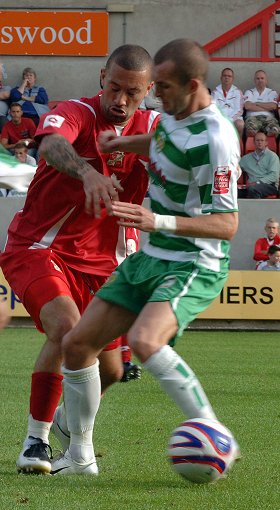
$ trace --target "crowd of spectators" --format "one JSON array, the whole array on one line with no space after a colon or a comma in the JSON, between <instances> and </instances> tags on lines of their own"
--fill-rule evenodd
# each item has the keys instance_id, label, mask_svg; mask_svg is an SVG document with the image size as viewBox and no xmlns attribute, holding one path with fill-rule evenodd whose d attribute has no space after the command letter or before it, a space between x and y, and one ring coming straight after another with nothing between
<instances>
[{"instance_id":1,"label":"crowd of spectators","mask_svg":"<svg viewBox=\"0 0 280 510\"><path fill-rule=\"evenodd\" d=\"M242 140L246 136L255 136L257 132L261 130L269 136L277 137L280 132L278 109L279 96L277 92L268 87L268 79L265 71L261 70L256 71L254 77L254 87L247 89L244 93L233 83L234 77L234 71L230 68L224 68L221 73L220 83L211 93L213 99L218 105L225 115L233 121Z\"/></svg>"},{"instance_id":2,"label":"crowd of spectators","mask_svg":"<svg viewBox=\"0 0 280 510\"><path fill-rule=\"evenodd\" d=\"M240 142L243 155L240 162L242 172L238 194L239 198L273 198L279 196L279 158L277 154L277 145L275 142L275 150L271 150L270 137L277 139L280 132L278 109L278 95L276 91L269 88L267 76L264 70L256 71L254 77L254 87L243 92L234 83L234 71L229 66L221 70L220 82L213 90L209 90L213 100L227 117L234 123L240 138ZM34 139L34 135L41 115L49 111L49 99L45 88L37 83L37 76L35 70L30 67L23 69L21 83L13 87L5 84L7 74L4 65L0 63L0 133L2 146L15 156L15 145L20 142L25 143L27 150L20 147L21 154L36 159L37 148ZM161 103L152 89L139 107L161 111ZM253 137L255 143L251 142L251 151L244 149L247 137ZM28 162L33 161L27 158Z\"/></svg>"},{"instance_id":3,"label":"crowd of spectators","mask_svg":"<svg viewBox=\"0 0 280 510\"><path fill-rule=\"evenodd\" d=\"M256 71L254 77L254 87L243 92L234 83L235 75L233 69L226 67L221 71L220 82L212 91L208 89L213 101L218 105L221 110L234 124L239 135L243 153L240 162L243 178L243 184L238 191L238 198L257 198L278 197L280 164L277 152L270 149L268 145L269 136L277 139L280 132L278 106L280 100L276 91L269 88L267 76L263 70ZM23 69L21 83L13 87L6 84L7 76L5 66L0 63L0 132L2 146L11 153L16 160L33 166L37 166L37 147L34 138L36 129L41 115L49 111L49 99L45 88L37 83L36 71L30 67ZM266 236L255 241L254 256L257 270L279 270L280 266L279 255L280 246L279 223L275 218L268 218L265 227ZM162 111L161 102L155 95L153 88L140 105L140 109L151 109ZM254 143L246 154L244 148L247 137L253 137Z\"/></svg>"},{"instance_id":4,"label":"crowd of spectators","mask_svg":"<svg viewBox=\"0 0 280 510\"><path fill-rule=\"evenodd\" d=\"M50 110L48 105L49 99L46 90L43 86L37 84L37 76L35 70L30 67L23 68L21 83L13 87L4 83L7 78L5 66L0 63L0 122L1 142L2 146L14 156L21 161L25 153L25 163L34 165L34 159L36 165L37 147L34 138L36 128L42 115ZM18 143L21 143L20 147L15 148ZM26 145L24 150L22 143Z\"/></svg>"},{"instance_id":5,"label":"crowd of spectators","mask_svg":"<svg viewBox=\"0 0 280 510\"><path fill-rule=\"evenodd\" d=\"M265 71L261 70L256 71L254 77L254 86L243 93L234 83L234 72L231 68L227 67L221 71L220 83L211 93L213 99L227 117L234 123L239 134L242 156L240 163L242 174L240 181L239 198L279 198L279 158L277 152L277 141L280 131L278 106L280 99L277 92L268 87L268 79ZM251 136L254 140L251 146L247 143ZM273 138L273 143L269 141Z\"/></svg>"}]
</instances>

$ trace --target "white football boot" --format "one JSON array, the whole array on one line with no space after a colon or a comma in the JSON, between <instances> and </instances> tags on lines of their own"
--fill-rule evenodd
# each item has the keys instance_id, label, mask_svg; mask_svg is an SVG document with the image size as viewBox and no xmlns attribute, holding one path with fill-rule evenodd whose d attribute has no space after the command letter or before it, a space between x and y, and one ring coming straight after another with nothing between
<instances>
[{"instance_id":1,"label":"white football boot","mask_svg":"<svg viewBox=\"0 0 280 510\"><path fill-rule=\"evenodd\" d=\"M98 469L95 457L91 461L83 463L79 463L72 459L69 451L67 450L63 455L52 461L51 471L51 475L98 475Z\"/></svg>"}]
</instances>

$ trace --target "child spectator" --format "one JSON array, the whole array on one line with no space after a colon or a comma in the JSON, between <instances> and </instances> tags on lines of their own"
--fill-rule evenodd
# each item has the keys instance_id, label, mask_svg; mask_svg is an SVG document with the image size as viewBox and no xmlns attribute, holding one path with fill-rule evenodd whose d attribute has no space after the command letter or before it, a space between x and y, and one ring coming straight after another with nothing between
<instances>
[{"instance_id":1,"label":"child spectator","mask_svg":"<svg viewBox=\"0 0 280 510\"><path fill-rule=\"evenodd\" d=\"M275 270L280 271L280 246L274 245L273 245L269 247L268 252L268 260L262 262L258 265L257 270L264 270L266 271L271 270Z\"/></svg>"},{"instance_id":2,"label":"child spectator","mask_svg":"<svg viewBox=\"0 0 280 510\"><path fill-rule=\"evenodd\" d=\"M14 152L15 158L21 162L21 163L25 163L30 165L33 166L37 166L37 164L35 158L34 158L28 154L28 149L26 144L24 141L20 141L15 145Z\"/></svg>"}]
</instances>

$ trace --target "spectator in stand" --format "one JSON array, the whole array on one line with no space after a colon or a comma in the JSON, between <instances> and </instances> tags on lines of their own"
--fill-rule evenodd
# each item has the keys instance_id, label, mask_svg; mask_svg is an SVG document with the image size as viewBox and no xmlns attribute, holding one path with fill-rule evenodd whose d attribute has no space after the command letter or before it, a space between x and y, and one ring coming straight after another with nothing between
<instances>
[{"instance_id":1,"label":"spectator in stand","mask_svg":"<svg viewBox=\"0 0 280 510\"><path fill-rule=\"evenodd\" d=\"M20 141L25 143L29 151L29 155L33 157L36 153L36 143L34 137L36 131L36 127L34 123L31 119L23 117L23 113L22 106L18 103L12 103L10 108L10 112L11 120L6 123L2 130L1 137L1 142L4 148L8 150L13 154L14 154L15 145Z\"/></svg>"},{"instance_id":2,"label":"spectator in stand","mask_svg":"<svg viewBox=\"0 0 280 510\"><path fill-rule=\"evenodd\" d=\"M11 87L7 85L4 85L4 81L7 77L6 71L4 65L0 63L0 133L2 129L2 128L6 123L8 121L7 116L8 111L9 107L8 101L10 97L10 95Z\"/></svg>"},{"instance_id":3,"label":"spectator in stand","mask_svg":"<svg viewBox=\"0 0 280 510\"><path fill-rule=\"evenodd\" d=\"M32 166L37 166L36 159L28 154L28 149L26 145L25 141L20 141L15 145L14 152L15 158L22 163L28 164Z\"/></svg>"},{"instance_id":4,"label":"spectator in stand","mask_svg":"<svg viewBox=\"0 0 280 510\"><path fill-rule=\"evenodd\" d=\"M243 113L244 101L243 94L241 90L236 87L233 83L234 77L234 73L232 69L227 67L222 70L220 79L221 83L213 90L211 94L215 102L220 109L224 114L227 117L233 122L239 134L239 137L242 139L244 127Z\"/></svg>"},{"instance_id":5,"label":"spectator in stand","mask_svg":"<svg viewBox=\"0 0 280 510\"><path fill-rule=\"evenodd\" d=\"M255 84L255 88L246 90L244 94L244 107L246 112L245 121L245 125L247 136L254 136L259 130L263 130L268 135L278 136L280 129L276 116L278 101L278 95L276 91L267 87L267 76L263 69L255 72L254 80Z\"/></svg>"},{"instance_id":6,"label":"spectator in stand","mask_svg":"<svg viewBox=\"0 0 280 510\"><path fill-rule=\"evenodd\" d=\"M36 79L37 77L35 72L32 68L28 67L23 70L22 78L23 78L21 85L11 89L10 100L13 102L19 102L22 106L24 118L25 117L31 118L34 121L37 127L41 115L49 111L48 102L48 96L46 91L44 87L36 85Z\"/></svg>"},{"instance_id":7,"label":"spectator in stand","mask_svg":"<svg viewBox=\"0 0 280 510\"><path fill-rule=\"evenodd\" d=\"M276 245L280 245L279 227L279 223L277 219L271 217L266 220L265 227L266 237L264 237L257 239L255 244L254 251L254 260L257 262L256 267L257 268L260 262L268 260L268 250L271 246Z\"/></svg>"},{"instance_id":8,"label":"spectator in stand","mask_svg":"<svg viewBox=\"0 0 280 510\"><path fill-rule=\"evenodd\" d=\"M279 159L276 153L267 148L267 138L265 133L258 131L254 138L255 151L245 155L241 158L240 163L241 168L247 175L246 189L238 190L239 198L265 198L271 195L275 195L278 196L279 176L279 170L280 168Z\"/></svg>"},{"instance_id":9,"label":"spectator in stand","mask_svg":"<svg viewBox=\"0 0 280 510\"><path fill-rule=\"evenodd\" d=\"M268 260L262 262L258 265L257 270L262 270L266 271L270 270L275 270L280 271L280 246L274 245L273 245L269 247L268 252Z\"/></svg>"}]
</instances>

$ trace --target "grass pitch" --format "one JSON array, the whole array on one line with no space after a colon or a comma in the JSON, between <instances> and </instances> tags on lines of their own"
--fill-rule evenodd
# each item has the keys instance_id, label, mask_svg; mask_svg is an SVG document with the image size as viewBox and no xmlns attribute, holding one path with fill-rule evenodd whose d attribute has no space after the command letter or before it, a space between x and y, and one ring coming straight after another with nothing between
<instances>
[{"instance_id":1,"label":"grass pitch","mask_svg":"<svg viewBox=\"0 0 280 510\"><path fill-rule=\"evenodd\" d=\"M1 362L0 369L1 391L0 414L0 509L57 510L280 510L280 498L279 441L280 437L279 382L280 336L278 332L206 332L188 331L178 343L177 350L197 373L218 416L234 433L241 447L243 458L234 468L227 479L212 485L196 485L186 482L173 472L166 458L166 447L169 434L184 418L179 410L161 391L157 383L145 372L140 381L114 385L104 398L97 418L94 438L100 473L99 477L52 477L17 475L15 465L26 431L31 370L37 354L44 340L44 336L32 329L11 329L1 332ZM51 437L52 448L58 448L55 438Z\"/></svg>"}]
</instances>

